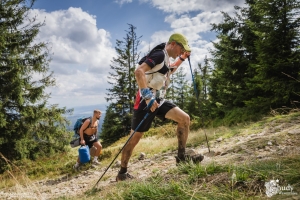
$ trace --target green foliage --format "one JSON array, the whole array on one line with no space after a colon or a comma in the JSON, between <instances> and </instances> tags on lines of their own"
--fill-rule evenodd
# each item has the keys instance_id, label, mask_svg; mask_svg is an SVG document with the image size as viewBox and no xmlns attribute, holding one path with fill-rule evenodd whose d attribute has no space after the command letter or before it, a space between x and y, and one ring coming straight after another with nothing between
<instances>
[{"instance_id":1,"label":"green foliage","mask_svg":"<svg viewBox=\"0 0 300 200\"><path fill-rule=\"evenodd\" d=\"M145 132L143 135L143 137L148 137L155 136L168 138L170 137L174 137L176 133L176 129L174 129L174 125L173 124L169 122L170 123L166 123L163 125L158 126L150 128L149 131Z\"/></svg>"},{"instance_id":2,"label":"green foliage","mask_svg":"<svg viewBox=\"0 0 300 200\"><path fill-rule=\"evenodd\" d=\"M58 152L64 151L70 134L66 129L68 122L62 115L72 111L64 108L60 108L56 105L47 105L47 100L50 96L44 92L46 88L55 84L55 79L53 78L48 66L50 58L46 43L34 43L34 39L37 35L42 24L35 21L35 18L29 19L27 13L35 1L4 0L0 4L0 12L1 20L0 27L1 31L0 40L0 133L0 151L3 156L12 160L17 160L25 158L31 159L35 159L41 156L46 156ZM0 163L0 173L5 169L6 163L1 158Z\"/></svg>"},{"instance_id":3,"label":"green foliage","mask_svg":"<svg viewBox=\"0 0 300 200\"><path fill-rule=\"evenodd\" d=\"M212 29L218 33L219 42L213 44L215 48L212 52L213 57L214 69L210 81L210 98L213 111L211 112L213 118L229 118L230 123L235 123L240 109L247 113L251 113L248 118L243 116L241 120L252 120L255 112L259 115L266 114L271 110L285 106L293 106L293 102L297 102L300 100L299 91L299 60L300 56L299 47L299 20L297 16L300 6L296 0L281 1L271 0L263 1L249 0L245 3L249 6L244 8L235 7L236 11L234 18L223 12L224 19L222 23L218 24L214 24ZM221 108L216 106L217 103L222 104Z\"/></svg>"},{"instance_id":4,"label":"green foliage","mask_svg":"<svg viewBox=\"0 0 300 200\"><path fill-rule=\"evenodd\" d=\"M190 190L192 189L188 186L190 185L183 186L183 184L175 181L167 183L162 183L162 180L163 181L161 177L158 177L151 179L146 182L142 183L135 183L131 184L130 190L126 190L122 195L122 199L126 200L127 199L150 199L158 199L162 200L169 199L189 199L191 198L191 194L185 192L186 190Z\"/></svg>"},{"instance_id":5,"label":"green foliage","mask_svg":"<svg viewBox=\"0 0 300 200\"><path fill-rule=\"evenodd\" d=\"M236 181L250 181L254 179L260 181L265 181L269 179L273 179L275 177L279 179L281 183L297 184L300 177L300 174L298 169L299 165L299 156L290 156L292 157L285 158L283 157L279 159L267 160L263 162L257 162L250 164L246 165L234 166L230 166L228 171L230 174L235 173L236 175Z\"/></svg>"},{"instance_id":6,"label":"green foliage","mask_svg":"<svg viewBox=\"0 0 300 200\"><path fill-rule=\"evenodd\" d=\"M254 110L253 110L246 108L240 108L236 107L238 108L234 108L231 110L226 112L226 116L225 116L221 119L217 119L213 121L215 122L214 124L215 126L219 126L223 125L228 126L236 125L240 123L244 123L253 121L257 121L261 119L264 115L264 112L257 112Z\"/></svg>"},{"instance_id":7,"label":"green foliage","mask_svg":"<svg viewBox=\"0 0 300 200\"><path fill-rule=\"evenodd\" d=\"M202 119L201 118L197 116L193 116L193 118L192 116L193 120L191 120L190 126L190 130L197 130L203 127Z\"/></svg>"},{"instance_id":8,"label":"green foliage","mask_svg":"<svg viewBox=\"0 0 300 200\"><path fill-rule=\"evenodd\" d=\"M209 82L211 74L211 68L209 62L207 58L204 59L205 65L202 67L200 63L198 64L198 68L193 71L194 81L187 87L186 92L186 99L184 103L183 110L189 114L192 122L190 129L193 130L206 126L208 121L211 119L211 104L209 98Z\"/></svg>"},{"instance_id":9,"label":"green foliage","mask_svg":"<svg viewBox=\"0 0 300 200\"><path fill-rule=\"evenodd\" d=\"M169 83L171 83L167 92L166 98L168 99L172 99L172 101L182 109L184 110L186 105L186 100L188 95L188 91L189 87L188 82L186 79L186 74L184 74L183 69L181 66L170 78L171 82Z\"/></svg>"},{"instance_id":10,"label":"green foliage","mask_svg":"<svg viewBox=\"0 0 300 200\"><path fill-rule=\"evenodd\" d=\"M256 63L252 65L252 66L256 73L249 83L249 87L250 91L254 91L257 95L246 101L247 106L259 109L278 108L282 106L290 106L293 101L299 101L299 95L294 95L299 92L300 83L291 78L299 79L299 63L300 53L298 48L299 44L299 40L300 33L298 28L300 24L297 14L300 10L299 2L294 0L280 1L269 0L263 2L259 1L254 4L249 4L255 13L256 12L261 19L260 25L258 28L256 23L249 22L249 25L258 38L255 42L255 49L258 54Z\"/></svg>"},{"instance_id":11,"label":"green foliage","mask_svg":"<svg viewBox=\"0 0 300 200\"><path fill-rule=\"evenodd\" d=\"M180 164L177 170L178 170L178 173L183 173L188 175L188 182L190 183L195 182L199 179L206 176L215 174L228 171L227 166L224 166L218 165L215 163L210 163L209 165L205 166L194 164L191 162L187 164Z\"/></svg>"},{"instance_id":12,"label":"green foliage","mask_svg":"<svg viewBox=\"0 0 300 200\"><path fill-rule=\"evenodd\" d=\"M299 181L299 156L295 156L281 159L270 160L263 162L257 162L247 165L233 166L235 165L222 165L214 163L211 163L205 166L192 164L193 163L182 164L170 171L169 171L167 175L162 176L158 173L145 181L134 181L117 184L118 192L114 191L106 195L106 199L192 199L261 199L265 198L265 181L271 180L275 177L279 179L281 185L285 185L289 184L293 185L297 185Z\"/></svg>"},{"instance_id":13,"label":"green foliage","mask_svg":"<svg viewBox=\"0 0 300 200\"><path fill-rule=\"evenodd\" d=\"M100 137L102 140L102 144L104 147L108 146L122 137L130 133L128 129L122 125L123 121L124 120L120 119L120 115L118 112L117 113L112 103L111 105L109 105L106 111L105 119L104 119L102 127L102 131Z\"/></svg>"},{"instance_id":14,"label":"green foliage","mask_svg":"<svg viewBox=\"0 0 300 200\"><path fill-rule=\"evenodd\" d=\"M105 149L105 151L104 149L101 153L100 160L109 159L112 157L112 151L108 150Z\"/></svg>"}]
</instances>

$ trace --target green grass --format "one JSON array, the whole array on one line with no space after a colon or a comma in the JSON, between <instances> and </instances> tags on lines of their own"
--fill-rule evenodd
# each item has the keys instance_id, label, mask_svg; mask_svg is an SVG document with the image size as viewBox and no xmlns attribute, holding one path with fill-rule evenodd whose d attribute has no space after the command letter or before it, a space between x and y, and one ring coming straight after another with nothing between
<instances>
[{"instance_id":1,"label":"green grass","mask_svg":"<svg viewBox=\"0 0 300 200\"><path fill-rule=\"evenodd\" d=\"M114 200L115 199L134 200L143 199L157 199L155 200L174 199L182 200L189 199L265 199L265 188L264 183L274 178L279 179L281 186L289 184L293 185L295 189L300 189L299 182L300 178L299 163L300 155L284 158L271 160L264 162L257 162L250 165L237 166L229 165L217 165L216 163L212 163L206 166L191 164L183 164L168 173L168 175L162 176L159 175L149 178L145 181L140 181L122 182L117 184L117 190L106 195L106 199ZM274 198L278 198L278 195L273 197ZM233 178L233 174L237 175Z\"/></svg>"},{"instance_id":2,"label":"green grass","mask_svg":"<svg viewBox=\"0 0 300 200\"><path fill-rule=\"evenodd\" d=\"M186 164L182 164L168 171L167 174L160 174L160 170L153 169L153 176L145 180L115 183L100 189L88 191L79 196L70 198L64 197L56 198L60 199L105 199L112 200L117 199L132 200L136 199L155 200L176 199L180 200L193 199L266 199L264 182L275 179L278 179L281 186L292 185L300 195L300 153L295 153L270 159L245 162L241 164L232 163L222 163L212 162L205 165L197 165L190 163ZM7 188L17 184L27 184L31 181L40 180L44 178L54 178L60 176L76 176L79 172L70 170L75 162L78 154L77 149L74 148L67 152L47 158L39 159L35 162L28 160L19 161L11 164L11 169L0 176L0 188ZM289 115L283 115L266 118L262 121L230 127L221 126L213 128L201 129L190 132L188 143L188 147L196 147L202 145L206 146L205 133L207 135L211 145L219 137L229 139L235 136L245 136L252 134L260 133L267 127L275 127L283 123L291 123L292 120L299 122L300 113L292 113ZM137 157L139 152L144 152L150 157L155 154L163 153L175 150L177 146L176 129L175 125L168 124L149 131L136 147L132 157L133 159ZM124 137L110 146L103 149L101 160L103 166L107 166L119 151L129 137ZM268 141L273 140L270 138L257 138L248 142L248 148L255 152L255 148L261 149L265 147ZM289 138L292 138L295 146L300 146L299 135L293 135ZM287 134L282 133L276 137L276 141L284 140ZM283 198L283 196L277 195L270 199L278 199ZM89 168L89 163L83 169ZM238 152L244 152L241 148ZM108 177L103 177L104 181ZM284 196L284 198L289 198L289 196Z\"/></svg>"}]
</instances>

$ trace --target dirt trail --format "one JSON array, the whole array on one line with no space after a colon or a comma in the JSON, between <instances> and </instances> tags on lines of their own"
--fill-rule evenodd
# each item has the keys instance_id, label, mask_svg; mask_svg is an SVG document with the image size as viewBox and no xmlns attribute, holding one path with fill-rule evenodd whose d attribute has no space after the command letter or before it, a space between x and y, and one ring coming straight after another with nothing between
<instances>
[{"instance_id":1,"label":"dirt trail","mask_svg":"<svg viewBox=\"0 0 300 200\"><path fill-rule=\"evenodd\" d=\"M225 163L237 165L242 162L250 162L254 160L263 160L275 157L294 154L299 154L300 150L300 129L299 120L287 123L281 123L271 122L265 125L264 130L257 130L255 134L248 134L247 131L228 139L219 138L212 142L210 147L211 153L208 154L208 150L206 146L201 146L194 148L191 152L195 151L204 154L205 157L201 164L206 165L212 162L223 164ZM0 199L51 199L64 196L70 197L82 194L95 185L107 166L100 165L95 168L84 170L78 175L71 177L65 176L52 180L44 180L37 182L33 182L25 186L18 186L0 191ZM144 179L157 173L163 175L171 169L176 167L175 158L176 152L169 152L150 158L146 156L144 160L132 159L129 168L129 172L138 179ZM106 173L102 180L98 183L97 188L105 187L109 185L112 186L116 184L115 179L119 167L112 166Z\"/></svg>"}]
</instances>

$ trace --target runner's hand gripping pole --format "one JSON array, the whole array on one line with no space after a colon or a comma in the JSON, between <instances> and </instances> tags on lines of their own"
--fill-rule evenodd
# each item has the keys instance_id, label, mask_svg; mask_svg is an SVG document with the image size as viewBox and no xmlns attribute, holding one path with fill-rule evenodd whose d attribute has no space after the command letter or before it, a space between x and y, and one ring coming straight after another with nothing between
<instances>
[{"instance_id":1,"label":"runner's hand gripping pole","mask_svg":"<svg viewBox=\"0 0 300 200\"><path fill-rule=\"evenodd\" d=\"M96 188L95 187L100 181L105 174L111 166L122 151L133 136L135 133L139 128L145 120L151 113L152 112L147 112L143 119L142 120L131 135L121 149L113 160L110 164L106 169L102 175L92 189ZM146 108L147 108L149 111L152 106L155 100L156 99L151 97L151 99ZM160 105L162 105L161 103Z\"/></svg>"}]
</instances>

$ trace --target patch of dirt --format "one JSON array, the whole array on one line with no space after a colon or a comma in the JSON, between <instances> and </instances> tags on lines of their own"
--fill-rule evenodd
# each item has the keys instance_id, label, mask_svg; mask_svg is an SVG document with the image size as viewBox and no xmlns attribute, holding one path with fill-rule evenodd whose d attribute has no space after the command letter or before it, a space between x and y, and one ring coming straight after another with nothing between
<instances>
[{"instance_id":1,"label":"patch of dirt","mask_svg":"<svg viewBox=\"0 0 300 200\"><path fill-rule=\"evenodd\" d=\"M300 150L299 144L300 138L300 124L291 122L278 124L270 121L260 133L251 134L237 135L228 139L219 138L214 141L210 141L210 153L206 146L202 145L190 150L191 152L195 151L206 156L200 165L207 165L213 162L220 164L232 164L237 165L243 163L260 160L261 161L280 156L299 154ZM52 199L64 196L70 198L80 195L93 187L104 172L107 166L100 165L95 168L89 168L81 171L78 175L70 177L64 176L53 180L51 179L30 183L29 186L16 186L2 190L0 190L0 199ZM148 159L146 154L143 160L131 158L128 172L137 178L143 180L158 174L167 180L171 177L167 173L171 168L176 168L176 163L175 159L176 151L164 153ZM102 188L115 185L115 178L118 172L119 167L112 166L106 173L102 180L97 184L96 188ZM230 178L228 173L220 173L220 174L208 177L206 181L209 183L216 183L221 184L227 182ZM260 190L264 187L261 183L245 183L241 182L233 185L241 190L245 187L253 187L253 191Z\"/></svg>"}]
</instances>

